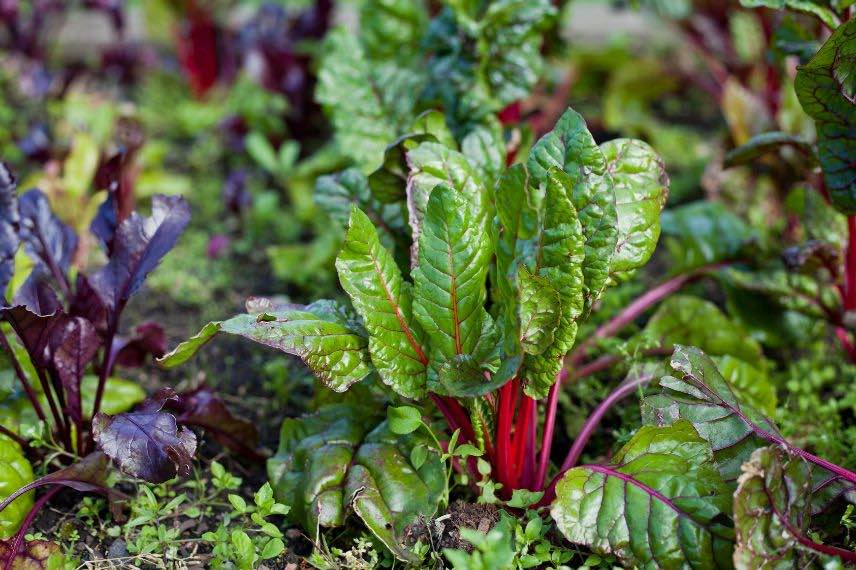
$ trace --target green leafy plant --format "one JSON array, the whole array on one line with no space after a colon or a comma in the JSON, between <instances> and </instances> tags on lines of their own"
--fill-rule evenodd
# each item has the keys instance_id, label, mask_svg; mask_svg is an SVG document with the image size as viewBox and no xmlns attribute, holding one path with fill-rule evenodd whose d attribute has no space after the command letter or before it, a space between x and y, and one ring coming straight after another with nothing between
<instances>
[{"instance_id":1,"label":"green leafy plant","mask_svg":"<svg viewBox=\"0 0 856 570\"><path fill-rule=\"evenodd\" d=\"M342 286L349 295L357 314L329 300L298 307L257 299L248 307L251 313L211 324L160 361L168 367L182 363L217 333L237 334L302 357L319 379L335 391L345 391L376 373L390 397L409 399L441 411L451 432L484 455L501 495L509 498L515 489L541 489L546 483L564 354L573 346L579 321L586 319L607 284L626 279L651 256L659 233L659 217L668 189L661 161L650 147L639 141L617 139L597 147L580 115L569 109L553 130L534 145L527 159L495 178L479 169L466 153L429 140L405 153L411 168L400 206L407 208L414 238L409 281L380 236L388 235L392 243L407 238L384 224L379 231L372 222L372 195L363 190L350 214L348 233L336 264ZM370 432L372 411L322 408L314 415L284 423L278 457L271 461L272 477L299 521L302 512L313 514L302 522L307 529L342 524L342 509L350 504L376 534L385 527L399 531L419 513L431 513L445 492L437 449L417 471L428 493L411 493L408 506L389 496L381 498L378 511L366 515L357 498L341 490L341 478L368 486L359 467L373 468L358 458L370 449L386 449L406 463L418 442L408 438L387 441L384 426ZM318 493L315 483L294 484L318 470L291 472L314 453L339 474L329 480L330 493ZM401 407L389 429L418 426L416 410ZM342 459L332 463L318 447L325 441L345 441ZM535 445L538 399L549 396L544 405L543 446ZM366 189L364 178L354 172L339 182ZM461 462L474 480L480 479L475 459ZM388 493L403 482L392 480L378 487ZM385 536L384 543L396 553L397 537ZM393 471L374 473L374 477L389 478ZM300 488L314 490L300 499ZM378 524L390 516L392 524Z\"/></svg>"}]
</instances>

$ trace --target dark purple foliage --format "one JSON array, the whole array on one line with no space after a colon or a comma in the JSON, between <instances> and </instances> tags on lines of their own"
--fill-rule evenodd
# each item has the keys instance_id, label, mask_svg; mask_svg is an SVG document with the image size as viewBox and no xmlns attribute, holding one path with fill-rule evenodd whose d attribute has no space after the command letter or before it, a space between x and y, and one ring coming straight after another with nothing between
<instances>
[{"instance_id":1,"label":"dark purple foliage","mask_svg":"<svg viewBox=\"0 0 856 570\"><path fill-rule=\"evenodd\" d=\"M187 476L191 473L193 456L196 449L196 437L192 431L178 425L175 416L161 410L168 400L177 399L174 391L166 387L144 403L138 411L109 416L100 412L93 420L93 435L100 448L124 473L153 482L164 482L178 475Z\"/></svg>"},{"instance_id":2,"label":"dark purple foliage","mask_svg":"<svg viewBox=\"0 0 856 570\"><path fill-rule=\"evenodd\" d=\"M172 401L167 404L168 408L175 411L177 421L181 424L199 427L212 434L215 439L224 447L249 459L258 460L264 458L256 450L259 440L259 434L254 424L247 420L233 415L222 400L217 396L211 388L203 385L192 391L180 394L176 401Z\"/></svg>"},{"instance_id":3,"label":"dark purple foliage","mask_svg":"<svg viewBox=\"0 0 856 570\"><path fill-rule=\"evenodd\" d=\"M216 234L210 238L206 250L206 254L209 259L215 259L220 257L228 250L230 243L229 237L221 234Z\"/></svg>"},{"instance_id":4,"label":"dark purple foliage","mask_svg":"<svg viewBox=\"0 0 856 570\"><path fill-rule=\"evenodd\" d=\"M252 204L252 197L247 188L247 173L241 168L230 173L223 186L222 193L223 201L227 211L233 214L240 214Z\"/></svg>"},{"instance_id":5,"label":"dark purple foliage","mask_svg":"<svg viewBox=\"0 0 856 570\"><path fill-rule=\"evenodd\" d=\"M51 151L51 137L48 127L43 123L37 123L30 127L26 134L18 142L18 148L28 159L40 162L44 162L50 157Z\"/></svg>"},{"instance_id":6,"label":"dark purple foliage","mask_svg":"<svg viewBox=\"0 0 856 570\"><path fill-rule=\"evenodd\" d=\"M14 176L5 163L0 163L0 298L5 298L5 291L14 271L14 259L19 243L18 229L19 225L19 220L17 203L16 182Z\"/></svg>"},{"instance_id":7,"label":"dark purple foliage","mask_svg":"<svg viewBox=\"0 0 856 570\"><path fill-rule=\"evenodd\" d=\"M20 238L28 254L41 263L56 276L58 270L66 271L70 265L77 248L78 239L73 230L53 214L48 200L40 190L34 189L25 193L19 200L20 230Z\"/></svg>"},{"instance_id":8,"label":"dark purple foliage","mask_svg":"<svg viewBox=\"0 0 856 570\"><path fill-rule=\"evenodd\" d=\"M87 365L95 358L101 345L101 341L93 324L82 317L67 318L54 327L50 341L50 347L52 364L58 375L65 393L67 412L74 422L82 422L84 417L81 398L81 381L86 371Z\"/></svg>"},{"instance_id":9,"label":"dark purple foliage","mask_svg":"<svg viewBox=\"0 0 856 570\"><path fill-rule=\"evenodd\" d=\"M145 322L136 327L132 336L128 337L118 337L114 340L113 349L116 354L115 364L127 367L137 367L142 366L150 355L156 358L162 356L166 351L166 337L163 328L155 322Z\"/></svg>"},{"instance_id":10,"label":"dark purple foliage","mask_svg":"<svg viewBox=\"0 0 856 570\"><path fill-rule=\"evenodd\" d=\"M112 254L108 263L90 277L90 283L109 310L121 309L125 303L139 288L147 276L174 245L189 221L190 217L190 210L186 201L180 197L155 196L152 200L152 215L146 219L135 212L117 227Z\"/></svg>"}]
</instances>

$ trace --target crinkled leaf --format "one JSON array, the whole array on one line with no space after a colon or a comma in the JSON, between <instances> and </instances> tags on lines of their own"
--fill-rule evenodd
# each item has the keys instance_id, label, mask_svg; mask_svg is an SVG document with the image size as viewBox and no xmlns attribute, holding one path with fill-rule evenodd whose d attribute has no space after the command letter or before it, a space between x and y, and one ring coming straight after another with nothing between
<instances>
[{"instance_id":1,"label":"crinkled leaf","mask_svg":"<svg viewBox=\"0 0 856 570\"><path fill-rule=\"evenodd\" d=\"M531 176L538 181L545 180L551 167L557 167L566 172L574 182L591 174L603 175L606 171L606 161L603 153L588 130L584 118L570 107L564 113L551 131L538 140L530 152L527 164Z\"/></svg>"},{"instance_id":2,"label":"crinkled leaf","mask_svg":"<svg viewBox=\"0 0 856 570\"><path fill-rule=\"evenodd\" d=\"M520 341L525 352L529 354L540 354L554 342L554 333L561 320L562 305L561 294L547 279L532 274L524 265L518 271L518 283L520 294L519 316L520 324Z\"/></svg>"},{"instance_id":3,"label":"crinkled leaf","mask_svg":"<svg viewBox=\"0 0 856 570\"><path fill-rule=\"evenodd\" d=\"M618 233L615 193L612 180L606 171L606 160L588 129L581 115L569 108L558 121L551 132L546 134L533 146L527 163L532 176L539 180L544 179L550 167L557 167L566 172L573 182L573 190L570 195L573 204L577 211L585 237L585 258L583 266L585 281L585 299L587 311L601 294L608 278L610 262L615 250Z\"/></svg>"},{"instance_id":4,"label":"crinkled leaf","mask_svg":"<svg viewBox=\"0 0 856 570\"><path fill-rule=\"evenodd\" d=\"M401 395L410 398L418 398L424 395L426 382L426 367L428 360L424 348L424 334L412 315L412 293L410 285L402 279L401 273L390 253L380 243L376 230L367 216L354 206L344 245L336 261L336 266L342 287L349 295L356 310L362 318L369 335L369 350L372 362L383 381Z\"/></svg>"},{"instance_id":5,"label":"crinkled leaf","mask_svg":"<svg viewBox=\"0 0 856 570\"><path fill-rule=\"evenodd\" d=\"M402 534L406 526L416 521L420 516L431 517L435 512L443 492L445 473L438 453L428 437L420 430L404 436L392 434L385 423L377 424L381 418L370 406L340 404L324 407L316 413L299 418L289 418L283 422L278 453L268 461L268 473L278 500L291 506L290 517L315 536L321 527L342 526L348 508L353 510L373 533L398 557L410 561L413 555L401 545ZM422 445L428 449L427 458L418 469L410 463L412 448Z\"/></svg>"},{"instance_id":6,"label":"crinkled leaf","mask_svg":"<svg viewBox=\"0 0 856 570\"><path fill-rule=\"evenodd\" d=\"M739 570L786 568L833 568L837 557L819 552L812 539L807 536L812 513L813 478L811 464L797 457L790 456L786 451L776 446L756 449L743 467L734 496L734 516L736 536L736 546L734 554L735 567ZM855 560L856 553L849 553Z\"/></svg>"},{"instance_id":7,"label":"crinkled leaf","mask_svg":"<svg viewBox=\"0 0 856 570\"><path fill-rule=\"evenodd\" d=\"M176 398L175 391L166 388L142 405L138 411L124 413L113 416L102 413L97 414L92 421L93 437L101 450L126 474L155 483L163 482L177 476L188 477L192 470L192 459L197 447L196 435L190 430L178 425L174 415L161 411L167 400Z\"/></svg>"},{"instance_id":8,"label":"crinkled leaf","mask_svg":"<svg viewBox=\"0 0 856 570\"><path fill-rule=\"evenodd\" d=\"M361 37L367 55L374 59L395 59L406 62L415 56L427 25L428 16L426 8L421 0L369 0L360 5L360 27Z\"/></svg>"},{"instance_id":9,"label":"crinkled leaf","mask_svg":"<svg viewBox=\"0 0 856 570\"><path fill-rule=\"evenodd\" d=\"M54 267L61 271L68 270L77 248L78 239L73 230L53 214L48 200L40 190L32 189L19 198L20 230L20 238L28 255L43 264L46 269L50 270Z\"/></svg>"},{"instance_id":10,"label":"crinkled leaf","mask_svg":"<svg viewBox=\"0 0 856 570\"><path fill-rule=\"evenodd\" d=\"M697 434L690 422L680 421L669 427L643 426L607 465L586 465L570 469L556 486L557 497L550 510L559 529L571 542L587 546L600 553L616 555L626 566L648 569L675 568L717 569L730 567L733 542L733 530L726 525L731 506L731 492L715 468L709 444Z\"/></svg>"},{"instance_id":11,"label":"crinkled leaf","mask_svg":"<svg viewBox=\"0 0 856 570\"><path fill-rule=\"evenodd\" d=\"M490 3L479 23L481 33L480 52L486 83L493 98L500 108L510 103L528 96L539 77L543 66L543 59L541 55L542 34L557 11L549 0L500 0Z\"/></svg>"},{"instance_id":12,"label":"crinkled leaf","mask_svg":"<svg viewBox=\"0 0 856 570\"><path fill-rule=\"evenodd\" d=\"M337 144L344 153L351 158L367 173L375 170L382 162L385 149L402 131L412 118L415 100L420 89L421 77L409 69L390 63L373 63L367 57L357 38L342 28L330 32L325 41L324 52L318 77L317 100L323 105L335 128Z\"/></svg>"},{"instance_id":13,"label":"crinkled leaf","mask_svg":"<svg viewBox=\"0 0 856 570\"><path fill-rule=\"evenodd\" d=\"M526 356L523 375L526 394L534 398L542 398L546 395L562 365L561 359L574 344L577 330L576 320L582 312L584 307L582 266L585 255L584 246L585 242L582 227L569 197L572 187L571 179L562 171L552 169L549 173L546 184L541 226L534 240L518 241L518 259L532 274L543 278L559 292L561 303L559 326L555 328L553 342L542 354Z\"/></svg>"},{"instance_id":14,"label":"crinkled leaf","mask_svg":"<svg viewBox=\"0 0 856 570\"><path fill-rule=\"evenodd\" d=\"M14 273L15 265L15 257L19 244L19 222L18 203L16 179L6 164L0 161L0 298L5 298L6 289Z\"/></svg>"},{"instance_id":15,"label":"crinkled leaf","mask_svg":"<svg viewBox=\"0 0 856 570\"><path fill-rule=\"evenodd\" d=\"M472 215L474 220L483 221L487 211L487 194L477 171L470 163L465 155L436 142L425 142L407 153L407 161L410 171L406 190L409 221L415 246L413 255L414 261L418 259L418 244L424 217L432 190L439 184L446 184L458 192L472 204Z\"/></svg>"},{"instance_id":16,"label":"crinkled leaf","mask_svg":"<svg viewBox=\"0 0 856 570\"><path fill-rule=\"evenodd\" d=\"M829 197L838 210L847 215L856 215L856 170L853 166L853 158L856 154L856 19L851 19L835 30L813 58L806 64L799 67L794 86L800 102L805 112L815 120L818 134L817 150Z\"/></svg>"},{"instance_id":17,"label":"crinkled leaf","mask_svg":"<svg viewBox=\"0 0 856 570\"><path fill-rule=\"evenodd\" d=\"M490 241L478 222L470 202L456 190L444 184L434 187L429 199L419 240L419 264L413 272L413 314L430 340L432 351L431 358L438 363L462 355L471 355L475 361L487 363L496 348L496 339L492 320L484 307L486 296L486 279L490 254Z\"/></svg>"},{"instance_id":18,"label":"crinkled leaf","mask_svg":"<svg viewBox=\"0 0 856 570\"><path fill-rule=\"evenodd\" d=\"M182 197L157 195L152 198L152 215L146 219L134 212L118 226L114 240L113 250L108 263L102 268L90 277L90 283L107 307L113 310L123 305L139 288L147 276L174 245L190 220L190 210L188 204Z\"/></svg>"},{"instance_id":19,"label":"crinkled leaf","mask_svg":"<svg viewBox=\"0 0 856 570\"><path fill-rule=\"evenodd\" d=\"M736 259L742 248L754 238L756 234L748 225L719 202L699 201L666 210L661 217L662 230L665 245L671 260L670 272L675 273L688 271L704 265Z\"/></svg>"},{"instance_id":20,"label":"crinkled leaf","mask_svg":"<svg viewBox=\"0 0 856 570\"><path fill-rule=\"evenodd\" d=\"M781 437L772 421L752 406L739 400L733 388L717 369L716 363L699 349L678 345L671 359L671 367L679 373L680 377L665 376L659 380L662 394L646 397L642 402L643 421L665 426L679 419L691 421L700 435L710 442L719 470L727 481L734 481L740 473L740 467L755 449L761 446L772 437Z\"/></svg>"},{"instance_id":21,"label":"crinkled leaf","mask_svg":"<svg viewBox=\"0 0 856 570\"><path fill-rule=\"evenodd\" d=\"M497 120L491 120L483 124L476 125L461 141L461 151L475 168L479 171L481 179L488 185L492 185L498 178L505 166L506 158L506 147L501 126Z\"/></svg>"},{"instance_id":22,"label":"crinkled leaf","mask_svg":"<svg viewBox=\"0 0 856 570\"><path fill-rule=\"evenodd\" d=\"M256 450L259 442L259 434L255 424L243 418L233 415L225 404L210 387L202 385L191 391L178 394L177 401L167 403L168 408L175 412L179 424L199 427L212 435L221 445L234 452L251 459L258 459L262 457Z\"/></svg>"},{"instance_id":23,"label":"crinkled leaf","mask_svg":"<svg viewBox=\"0 0 856 570\"><path fill-rule=\"evenodd\" d=\"M195 336L182 343L158 361L163 367L170 368L180 365L191 357L218 333L237 335L299 357L307 364L316 376L332 389L340 392L366 377L370 371L365 338L353 330L342 316L311 305L306 307L280 308L269 313L239 315L225 321L209 323Z\"/></svg>"},{"instance_id":24,"label":"crinkled leaf","mask_svg":"<svg viewBox=\"0 0 856 570\"><path fill-rule=\"evenodd\" d=\"M337 174L322 176L317 179L314 196L317 204L335 223L343 228L347 226L352 206L356 205L366 213L373 221L385 246L391 248L395 245L395 234L404 233L405 229L399 204L382 204L375 200L365 175L358 168L350 168Z\"/></svg>"},{"instance_id":25,"label":"crinkled leaf","mask_svg":"<svg viewBox=\"0 0 856 570\"><path fill-rule=\"evenodd\" d=\"M24 455L19 445L10 438L0 435L0 501L4 500L16 491L33 481L33 471L30 463ZM12 536L17 530L33 504L33 493L27 493L15 500L0 512L0 539Z\"/></svg>"},{"instance_id":26,"label":"crinkled leaf","mask_svg":"<svg viewBox=\"0 0 856 570\"><path fill-rule=\"evenodd\" d=\"M669 181L662 159L647 143L633 139L617 139L604 143L600 147L606 159L606 168L614 183L615 201L618 223L618 236L614 254L611 260L610 273L614 278L624 278L647 262L656 247L660 232L660 213L668 199Z\"/></svg>"}]
</instances>

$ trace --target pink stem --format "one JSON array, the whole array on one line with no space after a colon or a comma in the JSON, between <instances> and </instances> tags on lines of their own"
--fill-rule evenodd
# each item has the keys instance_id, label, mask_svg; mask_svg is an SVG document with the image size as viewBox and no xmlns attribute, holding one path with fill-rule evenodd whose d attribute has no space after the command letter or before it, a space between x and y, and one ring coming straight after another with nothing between
<instances>
[{"instance_id":1,"label":"pink stem","mask_svg":"<svg viewBox=\"0 0 856 570\"><path fill-rule=\"evenodd\" d=\"M541 489L545 483L550 457L555 428L555 423L557 412L559 389L562 383L561 377L563 370L551 388L548 397L546 406L547 410L542 438L542 444L538 468L535 481L536 489Z\"/></svg>"},{"instance_id":2,"label":"pink stem","mask_svg":"<svg viewBox=\"0 0 856 570\"><path fill-rule=\"evenodd\" d=\"M679 290L689 283L701 277L705 274L722 266L725 263L717 263L704 266L690 272L676 276L660 284L639 297L613 318L599 327L593 335L575 349L571 355L571 364L575 366L582 362L592 345L599 339L613 336L636 319L655 304Z\"/></svg>"}]
</instances>

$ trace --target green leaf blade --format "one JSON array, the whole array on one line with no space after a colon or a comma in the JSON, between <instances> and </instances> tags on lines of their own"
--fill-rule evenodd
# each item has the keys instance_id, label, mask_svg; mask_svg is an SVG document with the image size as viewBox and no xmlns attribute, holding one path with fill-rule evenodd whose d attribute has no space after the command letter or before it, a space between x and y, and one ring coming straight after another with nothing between
<instances>
[{"instance_id":1,"label":"green leaf blade","mask_svg":"<svg viewBox=\"0 0 856 570\"><path fill-rule=\"evenodd\" d=\"M423 348L424 334L412 314L412 292L409 284L405 282L392 256L380 243L377 232L368 217L354 206L344 245L336 261L336 267L342 287L349 295L356 310L362 318L369 335L369 350L372 361L383 381L401 395L410 398L421 398L425 392L427 356Z\"/></svg>"}]
</instances>

